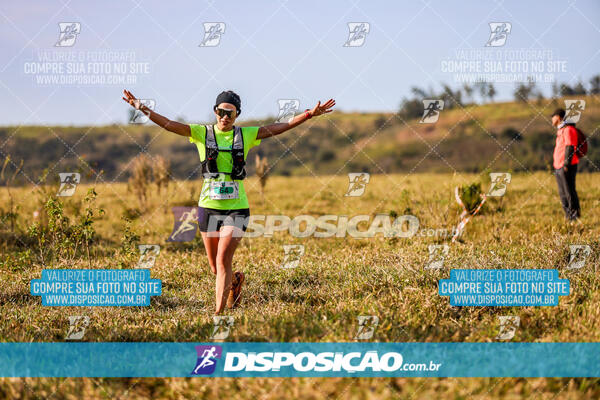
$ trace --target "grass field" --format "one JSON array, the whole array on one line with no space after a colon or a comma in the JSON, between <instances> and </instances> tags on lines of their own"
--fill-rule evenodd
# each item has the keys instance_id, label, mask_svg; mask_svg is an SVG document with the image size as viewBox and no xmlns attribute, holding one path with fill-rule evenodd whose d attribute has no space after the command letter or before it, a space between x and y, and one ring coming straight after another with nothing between
<instances>
[{"instance_id":1,"label":"grass field","mask_svg":"<svg viewBox=\"0 0 600 400\"><path fill-rule=\"evenodd\" d=\"M600 250L600 174L579 174L578 183L583 216L581 224L566 224L560 207L554 177L546 172L514 174L503 199L491 199L468 225L460 241L452 244L449 237L430 235L433 230L453 230L461 211L453 199L454 186L480 181L486 189L490 179L482 174L448 174L372 175L363 197L343 197L348 185L347 176L271 177L262 196L256 178L249 178L246 184L252 214L313 215L416 215L421 230L412 238L295 238L283 231L268 237L243 239L234 259L234 269L243 269L247 278L242 306L225 313L234 317L234 325L226 341L287 341L320 342L353 341L359 315L378 315L380 322L372 341L391 342L493 342L499 330L499 315L520 315L521 321L513 342L590 342L600 341L600 297L597 273ZM157 341L208 342L213 327L214 283L199 234L190 243L166 243L173 224L170 206L194 205L199 193L200 181L172 182L166 194L152 193L144 210L124 183L95 185L97 196L90 209L105 211L92 223L96 233L88 251L72 251L50 238L43 247L27 231L35 221L44 221L43 205L56 187L34 190L30 186L11 189L17 208L12 233L8 222L3 220L0 307L3 318L0 328L1 341L24 342L64 341L70 315L86 315L91 318L84 341ZM248 399L305 398L313 399L422 398L524 398L543 399L600 398L599 379L458 378L385 378L204 379L4 378L0 380L0 398L170 398L237 398ZM134 246L138 244L161 244L161 251L151 276L162 280L163 296L153 297L150 307L42 307L40 298L29 296L29 280L41 277L43 255L47 268L106 268L133 267L139 256ZM561 277L571 279L571 296L562 297L558 307L449 307L448 299L437 295L437 280L448 277L450 268L559 268ZM72 198L61 198L63 211L72 224L85 213L84 197L91 185L80 185ZM593 251L583 270L567 271L570 244L589 244ZM430 244L450 244L450 250L442 270L424 270ZM304 244L305 252L297 269L283 269L283 244ZM7 190L0 191L1 205L10 204Z\"/></svg>"}]
</instances>

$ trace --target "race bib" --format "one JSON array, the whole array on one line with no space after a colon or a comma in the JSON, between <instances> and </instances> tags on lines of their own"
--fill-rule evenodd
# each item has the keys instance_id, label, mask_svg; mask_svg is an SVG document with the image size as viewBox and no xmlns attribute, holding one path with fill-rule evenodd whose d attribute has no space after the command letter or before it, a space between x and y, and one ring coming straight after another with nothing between
<instances>
[{"instance_id":1,"label":"race bib","mask_svg":"<svg viewBox=\"0 0 600 400\"><path fill-rule=\"evenodd\" d=\"M236 199L239 197L239 187L238 182L232 181L210 181L210 191L209 196L211 200L215 200Z\"/></svg>"}]
</instances>

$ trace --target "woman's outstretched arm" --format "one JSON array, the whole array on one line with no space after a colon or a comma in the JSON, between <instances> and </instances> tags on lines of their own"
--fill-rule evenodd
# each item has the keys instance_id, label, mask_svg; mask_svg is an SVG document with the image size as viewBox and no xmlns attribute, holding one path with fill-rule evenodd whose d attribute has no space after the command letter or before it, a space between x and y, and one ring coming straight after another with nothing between
<instances>
[{"instance_id":1,"label":"woman's outstretched arm","mask_svg":"<svg viewBox=\"0 0 600 400\"><path fill-rule=\"evenodd\" d=\"M132 93L127 90L124 90L125 97L122 98L134 108L141 111L148 116L150 120L165 129L176 134L187 137L191 136L191 130L189 125L170 120L167 118L149 109L147 106L143 105L139 99L135 98Z\"/></svg>"},{"instance_id":2,"label":"woman's outstretched arm","mask_svg":"<svg viewBox=\"0 0 600 400\"><path fill-rule=\"evenodd\" d=\"M313 117L334 111L331 109L335 104L335 100L331 99L322 105L320 101L317 104L313 109L305 112L296 116L288 123L276 123L264 126L259 128L257 136L257 139L262 139L278 135L299 125L309 119Z\"/></svg>"}]
</instances>

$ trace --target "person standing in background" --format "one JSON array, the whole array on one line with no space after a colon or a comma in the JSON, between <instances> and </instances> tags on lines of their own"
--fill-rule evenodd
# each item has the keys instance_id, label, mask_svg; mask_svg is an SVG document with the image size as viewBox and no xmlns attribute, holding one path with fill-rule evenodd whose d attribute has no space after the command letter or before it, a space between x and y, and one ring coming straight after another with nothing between
<instances>
[{"instance_id":1,"label":"person standing in background","mask_svg":"<svg viewBox=\"0 0 600 400\"><path fill-rule=\"evenodd\" d=\"M552 125L557 128L556 144L554 149L553 158L553 165L557 182L560 199L566 218L570 221L576 221L580 216L580 206L578 196L576 190L576 177L579 158L577 153L578 139L578 133L573 123L564 122L565 114L565 109L557 109L552 115Z\"/></svg>"}]
</instances>

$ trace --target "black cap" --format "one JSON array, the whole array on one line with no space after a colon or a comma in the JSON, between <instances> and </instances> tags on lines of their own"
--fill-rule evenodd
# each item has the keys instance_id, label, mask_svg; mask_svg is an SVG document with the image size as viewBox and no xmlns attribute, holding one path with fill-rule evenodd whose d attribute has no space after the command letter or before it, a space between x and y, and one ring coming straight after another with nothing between
<instances>
[{"instance_id":1,"label":"black cap","mask_svg":"<svg viewBox=\"0 0 600 400\"><path fill-rule=\"evenodd\" d=\"M239 95L229 89L228 91L224 91L219 94L216 99L214 109L216 109L219 104L224 103L229 103L235 105L237 112L238 116L241 112L241 100Z\"/></svg>"},{"instance_id":2,"label":"black cap","mask_svg":"<svg viewBox=\"0 0 600 400\"><path fill-rule=\"evenodd\" d=\"M564 109L560 108L559 108L554 111L554 112L551 116L551 117L555 116L559 116L562 119L564 119L566 113Z\"/></svg>"}]
</instances>

